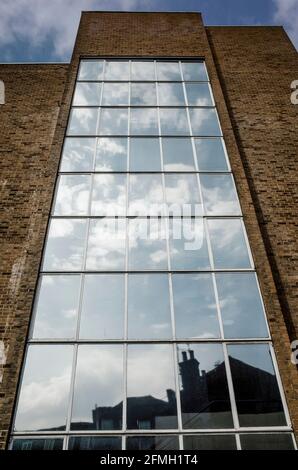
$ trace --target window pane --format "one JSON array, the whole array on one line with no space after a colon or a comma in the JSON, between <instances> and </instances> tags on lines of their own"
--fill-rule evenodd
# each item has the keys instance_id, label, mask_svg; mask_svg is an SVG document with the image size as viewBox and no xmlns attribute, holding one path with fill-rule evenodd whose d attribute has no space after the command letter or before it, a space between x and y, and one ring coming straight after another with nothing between
<instances>
[{"instance_id":1,"label":"window pane","mask_svg":"<svg viewBox=\"0 0 298 470\"><path fill-rule=\"evenodd\" d=\"M160 153L159 138L130 138L130 155L129 159L130 171L161 171L161 162Z\"/></svg>"},{"instance_id":2,"label":"window pane","mask_svg":"<svg viewBox=\"0 0 298 470\"><path fill-rule=\"evenodd\" d=\"M203 219L181 219L177 218L170 221L170 246L171 268L179 270L180 269L210 269L210 265Z\"/></svg>"},{"instance_id":3,"label":"window pane","mask_svg":"<svg viewBox=\"0 0 298 470\"><path fill-rule=\"evenodd\" d=\"M166 245L166 231L163 219L132 219L129 223L129 270L158 270L167 269L168 265Z\"/></svg>"},{"instance_id":4,"label":"window pane","mask_svg":"<svg viewBox=\"0 0 298 470\"><path fill-rule=\"evenodd\" d=\"M151 174L135 174L129 176L129 215L153 215L162 213L164 198L163 200L162 177L158 174L155 175Z\"/></svg>"},{"instance_id":5,"label":"window pane","mask_svg":"<svg viewBox=\"0 0 298 470\"><path fill-rule=\"evenodd\" d=\"M127 138L99 138L97 146L96 154L95 171L126 171L127 165Z\"/></svg>"},{"instance_id":6,"label":"window pane","mask_svg":"<svg viewBox=\"0 0 298 470\"><path fill-rule=\"evenodd\" d=\"M186 89L188 104L190 106L213 106L214 104L211 95L209 85L204 83L186 83L185 85Z\"/></svg>"},{"instance_id":7,"label":"window pane","mask_svg":"<svg viewBox=\"0 0 298 470\"><path fill-rule=\"evenodd\" d=\"M179 63L177 62L157 62L157 79L163 81L181 81L181 77Z\"/></svg>"},{"instance_id":8,"label":"window pane","mask_svg":"<svg viewBox=\"0 0 298 470\"><path fill-rule=\"evenodd\" d=\"M216 275L217 288L225 335L228 338L260 338L269 336L265 320L264 312L255 274L253 273L222 273Z\"/></svg>"},{"instance_id":9,"label":"window pane","mask_svg":"<svg viewBox=\"0 0 298 470\"><path fill-rule=\"evenodd\" d=\"M144 61L132 61L131 66L131 80L138 80L143 81L150 80L154 81L155 79L155 66L154 62Z\"/></svg>"},{"instance_id":10,"label":"window pane","mask_svg":"<svg viewBox=\"0 0 298 470\"><path fill-rule=\"evenodd\" d=\"M207 81L208 79L206 69L203 62L182 62L182 66L183 78L186 81Z\"/></svg>"},{"instance_id":11,"label":"window pane","mask_svg":"<svg viewBox=\"0 0 298 470\"><path fill-rule=\"evenodd\" d=\"M66 275L68 276L58 275L53 276L47 275L43 275L41 279L38 295L36 302L35 317L33 334L33 338L74 338L76 330L78 304L80 288L80 276L74 275Z\"/></svg>"},{"instance_id":12,"label":"window pane","mask_svg":"<svg viewBox=\"0 0 298 470\"><path fill-rule=\"evenodd\" d=\"M240 219L209 219L208 224L215 268L220 269L243 269L251 267L248 251L244 235L242 224Z\"/></svg>"},{"instance_id":13,"label":"window pane","mask_svg":"<svg viewBox=\"0 0 298 470\"><path fill-rule=\"evenodd\" d=\"M181 106L185 106L185 101L182 83L158 83L159 105L162 106L174 106L176 105Z\"/></svg>"},{"instance_id":14,"label":"window pane","mask_svg":"<svg viewBox=\"0 0 298 470\"><path fill-rule=\"evenodd\" d=\"M117 61L106 61L105 66L105 80L110 80L125 81L129 80L129 62L127 61L123 62Z\"/></svg>"},{"instance_id":15,"label":"window pane","mask_svg":"<svg viewBox=\"0 0 298 470\"><path fill-rule=\"evenodd\" d=\"M127 401L127 425L128 429L171 429L177 427L177 415L175 385L174 375L172 346L167 344L136 344L128 346L127 392L128 396Z\"/></svg>"},{"instance_id":16,"label":"window pane","mask_svg":"<svg viewBox=\"0 0 298 470\"><path fill-rule=\"evenodd\" d=\"M69 438L69 443L68 450L78 451L81 450L104 450L108 451L113 450L121 450L121 437L115 436L117 437L111 436L76 436Z\"/></svg>"},{"instance_id":17,"label":"window pane","mask_svg":"<svg viewBox=\"0 0 298 470\"><path fill-rule=\"evenodd\" d=\"M174 306L176 330L176 336L178 339L187 338L219 338L220 334L217 311L212 279L211 274L177 274L172 276Z\"/></svg>"},{"instance_id":18,"label":"window pane","mask_svg":"<svg viewBox=\"0 0 298 470\"><path fill-rule=\"evenodd\" d=\"M205 174L200 176L200 180L202 189L204 207L207 215L240 215L241 212L233 179L231 175L210 175Z\"/></svg>"},{"instance_id":19,"label":"window pane","mask_svg":"<svg viewBox=\"0 0 298 470\"><path fill-rule=\"evenodd\" d=\"M123 350L121 345L79 345L78 352L74 391L74 398L72 411L71 430L83 430L94 429L98 430L107 429L105 430L121 429L122 425L123 380Z\"/></svg>"},{"instance_id":20,"label":"window pane","mask_svg":"<svg viewBox=\"0 0 298 470\"><path fill-rule=\"evenodd\" d=\"M125 245L126 225L126 221L123 219L109 218L110 219L105 218L98 220L91 220L88 245L86 265L86 270L124 270L125 266Z\"/></svg>"},{"instance_id":21,"label":"window pane","mask_svg":"<svg viewBox=\"0 0 298 470\"><path fill-rule=\"evenodd\" d=\"M161 133L163 135L189 135L190 132L189 129L186 112L187 109L167 108L160 109Z\"/></svg>"},{"instance_id":22,"label":"window pane","mask_svg":"<svg viewBox=\"0 0 298 470\"><path fill-rule=\"evenodd\" d=\"M78 80L100 80L102 79L103 67L103 61L95 60L82 60L80 64L79 74L78 76Z\"/></svg>"},{"instance_id":23,"label":"window pane","mask_svg":"<svg viewBox=\"0 0 298 470\"><path fill-rule=\"evenodd\" d=\"M127 135L128 129L128 110L119 108L102 108L100 112L100 128L99 135Z\"/></svg>"},{"instance_id":24,"label":"window pane","mask_svg":"<svg viewBox=\"0 0 298 470\"><path fill-rule=\"evenodd\" d=\"M268 344L252 344L248 345L229 345L228 350L236 402L240 425L244 427L255 426L282 426L286 425L284 413L274 369Z\"/></svg>"},{"instance_id":25,"label":"window pane","mask_svg":"<svg viewBox=\"0 0 298 470\"><path fill-rule=\"evenodd\" d=\"M187 138L162 138L163 158L163 165L165 171L195 171L193 152L192 148L191 139Z\"/></svg>"},{"instance_id":26,"label":"window pane","mask_svg":"<svg viewBox=\"0 0 298 470\"><path fill-rule=\"evenodd\" d=\"M156 87L155 83L150 84L152 83L140 84L132 83L131 86L131 105L135 106L139 105L156 106L157 102L156 93Z\"/></svg>"},{"instance_id":27,"label":"window pane","mask_svg":"<svg viewBox=\"0 0 298 470\"><path fill-rule=\"evenodd\" d=\"M48 271L73 271L82 269L83 256L86 233L86 220L56 219L52 219L46 244L43 265L43 270Z\"/></svg>"},{"instance_id":28,"label":"window pane","mask_svg":"<svg viewBox=\"0 0 298 470\"><path fill-rule=\"evenodd\" d=\"M158 436L135 436L126 438L126 450L132 450L130 451L141 450L160 450L164 451L171 450L179 450L179 445L178 436L166 435L162 435Z\"/></svg>"},{"instance_id":29,"label":"window pane","mask_svg":"<svg viewBox=\"0 0 298 470\"><path fill-rule=\"evenodd\" d=\"M165 174L165 180L166 200L168 205L172 206L173 212L180 209L183 214L183 210L188 210L187 215L202 215L202 209L199 192L197 176L188 174ZM173 214L178 216L181 214Z\"/></svg>"},{"instance_id":30,"label":"window pane","mask_svg":"<svg viewBox=\"0 0 298 470\"><path fill-rule=\"evenodd\" d=\"M96 133L97 122L98 110L97 108L73 108L71 112L68 128L67 135L95 135Z\"/></svg>"},{"instance_id":31,"label":"window pane","mask_svg":"<svg viewBox=\"0 0 298 470\"><path fill-rule=\"evenodd\" d=\"M93 182L91 214L95 216L121 216L126 215L126 175L120 174L101 174L99 175L94 175Z\"/></svg>"},{"instance_id":32,"label":"window pane","mask_svg":"<svg viewBox=\"0 0 298 470\"><path fill-rule=\"evenodd\" d=\"M187 435L183 436L184 450L237 450L236 441L234 435L222 435L207 434L203 435Z\"/></svg>"},{"instance_id":33,"label":"window pane","mask_svg":"<svg viewBox=\"0 0 298 470\"><path fill-rule=\"evenodd\" d=\"M33 345L28 348L18 405L14 429L17 431L42 431L50 430L52 431L65 429L68 405L72 362L73 350L73 346L63 345Z\"/></svg>"},{"instance_id":34,"label":"window pane","mask_svg":"<svg viewBox=\"0 0 298 470\"><path fill-rule=\"evenodd\" d=\"M172 336L168 276L160 274L146 274L142 275L130 275L128 279L128 337L131 339L154 339L171 338Z\"/></svg>"},{"instance_id":35,"label":"window pane","mask_svg":"<svg viewBox=\"0 0 298 470\"><path fill-rule=\"evenodd\" d=\"M182 344L177 346L178 350L178 361L180 376L180 390L183 427L187 429L203 428L207 429L214 428L228 428L233 427L233 423L223 353L221 344Z\"/></svg>"},{"instance_id":36,"label":"window pane","mask_svg":"<svg viewBox=\"0 0 298 470\"><path fill-rule=\"evenodd\" d=\"M80 325L80 338L85 339L118 339L123 338L124 316L124 309L125 305L124 298L124 275L104 275L86 275L84 279L84 292L82 306Z\"/></svg>"},{"instance_id":37,"label":"window pane","mask_svg":"<svg viewBox=\"0 0 298 470\"><path fill-rule=\"evenodd\" d=\"M128 105L128 98L129 94L128 89L128 84L126 83L106 83L104 84L103 93L103 98L102 105L106 106L109 105L119 106L122 105Z\"/></svg>"},{"instance_id":38,"label":"window pane","mask_svg":"<svg viewBox=\"0 0 298 470\"><path fill-rule=\"evenodd\" d=\"M141 108L139 109L131 109L130 134L135 135L158 135L157 109Z\"/></svg>"},{"instance_id":39,"label":"window pane","mask_svg":"<svg viewBox=\"0 0 298 470\"><path fill-rule=\"evenodd\" d=\"M76 85L74 97L73 102L73 106L99 106L101 99L101 87L102 87L101 83L77 83Z\"/></svg>"},{"instance_id":40,"label":"window pane","mask_svg":"<svg viewBox=\"0 0 298 470\"><path fill-rule=\"evenodd\" d=\"M93 167L93 161L95 146L95 138L66 138L64 143L62 159L61 167L61 171L71 171L75 172L86 171L92 171Z\"/></svg>"},{"instance_id":41,"label":"window pane","mask_svg":"<svg viewBox=\"0 0 298 470\"><path fill-rule=\"evenodd\" d=\"M221 136L221 132L219 123L215 109L191 108L189 110L191 126L192 130L192 135L203 136Z\"/></svg>"},{"instance_id":42,"label":"window pane","mask_svg":"<svg viewBox=\"0 0 298 470\"><path fill-rule=\"evenodd\" d=\"M35 450L39 451L46 450L62 450L63 446L63 439L59 438L44 438L46 439L38 438L31 438L27 439L23 438L13 438L12 450Z\"/></svg>"},{"instance_id":43,"label":"window pane","mask_svg":"<svg viewBox=\"0 0 298 470\"><path fill-rule=\"evenodd\" d=\"M223 140L220 138L208 138L200 139L198 138L194 140L195 144L197 157L198 165L200 171L227 171L229 170L226 159L225 154Z\"/></svg>"},{"instance_id":44,"label":"window pane","mask_svg":"<svg viewBox=\"0 0 298 470\"><path fill-rule=\"evenodd\" d=\"M241 446L242 450L295 450L293 443L293 439L291 433L257 433L255 434L241 434L240 436Z\"/></svg>"},{"instance_id":45,"label":"window pane","mask_svg":"<svg viewBox=\"0 0 298 470\"><path fill-rule=\"evenodd\" d=\"M54 207L54 215L66 215L68 216L73 215L87 215L88 209L90 186L91 179L90 175L60 175L57 190Z\"/></svg>"}]
</instances>

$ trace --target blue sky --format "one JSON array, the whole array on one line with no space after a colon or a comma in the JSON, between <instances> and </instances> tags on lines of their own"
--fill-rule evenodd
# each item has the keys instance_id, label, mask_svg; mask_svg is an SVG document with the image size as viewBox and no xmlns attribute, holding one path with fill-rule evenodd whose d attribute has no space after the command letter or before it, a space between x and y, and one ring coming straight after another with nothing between
<instances>
[{"instance_id":1,"label":"blue sky","mask_svg":"<svg viewBox=\"0 0 298 470\"><path fill-rule=\"evenodd\" d=\"M298 0L139 0L1 0L0 7L0 62L61 61L69 61L74 42L80 16L81 10L150 11L201 11L206 25L266 25L275 24L284 26L296 47L298 47Z\"/></svg>"}]
</instances>

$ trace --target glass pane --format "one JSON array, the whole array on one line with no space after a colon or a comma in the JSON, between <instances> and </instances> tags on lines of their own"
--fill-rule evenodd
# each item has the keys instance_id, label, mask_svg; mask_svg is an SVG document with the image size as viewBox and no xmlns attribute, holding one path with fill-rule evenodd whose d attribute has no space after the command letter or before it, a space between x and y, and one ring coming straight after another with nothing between
<instances>
[{"instance_id":1,"label":"glass pane","mask_svg":"<svg viewBox=\"0 0 298 470\"><path fill-rule=\"evenodd\" d=\"M242 450L295 450L291 433L257 433L255 434L241 434L240 436L241 446Z\"/></svg>"},{"instance_id":2,"label":"glass pane","mask_svg":"<svg viewBox=\"0 0 298 470\"><path fill-rule=\"evenodd\" d=\"M90 175L60 175L57 190L54 207L54 215L64 215L68 216L73 215L87 215L88 211L91 178Z\"/></svg>"},{"instance_id":3,"label":"glass pane","mask_svg":"<svg viewBox=\"0 0 298 470\"><path fill-rule=\"evenodd\" d=\"M177 346L178 352L178 361L180 376L180 390L183 427L187 429L203 428L207 429L216 428L228 428L233 427L233 423L227 382L223 352L221 344L181 344Z\"/></svg>"},{"instance_id":4,"label":"glass pane","mask_svg":"<svg viewBox=\"0 0 298 470\"><path fill-rule=\"evenodd\" d=\"M181 106L185 106L185 101L183 88L182 83L158 83L159 105L162 106L174 106L176 105Z\"/></svg>"},{"instance_id":5,"label":"glass pane","mask_svg":"<svg viewBox=\"0 0 298 470\"><path fill-rule=\"evenodd\" d=\"M131 86L131 105L135 106L139 105L156 106L157 102L156 93L156 87L155 83L150 83L142 84L132 83Z\"/></svg>"},{"instance_id":6,"label":"glass pane","mask_svg":"<svg viewBox=\"0 0 298 470\"><path fill-rule=\"evenodd\" d=\"M122 105L128 105L129 94L128 83L104 83L102 105L106 106L109 105L119 106Z\"/></svg>"},{"instance_id":7,"label":"glass pane","mask_svg":"<svg viewBox=\"0 0 298 470\"><path fill-rule=\"evenodd\" d=\"M130 134L135 135L159 135L158 127L157 114L157 109L145 108L140 108L138 109L131 109L130 120Z\"/></svg>"},{"instance_id":8,"label":"glass pane","mask_svg":"<svg viewBox=\"0 0 298 470\"><path fill-rule=\"evenodd\" d=\"M101 87L102 87L101 83L77 83L76 86L73 101L73 106L99 106L101 99Z\"/></svg>"},{"instance_id":9,"label":"glass pane","mask_svg":"<svg viewBox=\"0 0 298 470\"><path fill-rule=\"evenodd\" d=\"M187 338L219 338L220 334L218 318L212 278L211 274L177 274L172 276L174 306L176 330L176 336L178 339Z\"/></svg>"},{"instance_id":10,"label":"glass pane","mask_svg":"<svg viewBox=\"0 0 298 470\"><path fill-rule=\"evenodd\" d=\"M127 425L128 429L171 429L177 427L177 414L172 345L166 344L137 344L128 346L127 385Z\"/></svg>"},{"instance_id":11,"label":"glass pane","mask_svg":"<svg viewBox=\"0 0 298 470\"><path fill-rule=\"evenodd\" d=\"M278 385L272 361L270 349L268 344L250 344L248 345L229 345L228 350L236 402L240 425L244 427L255 426L284 426L286 423Z\"/></svg>"},{"instance_id":12,"label":"glass pane","mask_svg":"<svg viewBox=\"0 0 298 470\"><path fill-rule=\"evenodd\" d=\"M157 79L163 81L181 81L181 77L179 63L177 62L157 62Z\"/></svg>"},{"instance_id":13,"label":"glass pane","mask_svg":"<svg viewBox=\"0 0 298 470\"><path fill-rule=\"evenodd\" d=\"M268 336L268 331L266 325L262 302L257 284L255 273L222 273L216 275L217 288L224 330L226 338L260 338Z\"/></svg>"},{"instance_id":14,"label":"glass pane","mask_svg":"<svg viewBox=\"0 0 298 470\"><path fill-rule=\"evenodd\" d=\"M127 178L126 175L120 174L107 174L94 175L93 180L93 184L91 208L91 214L95 216L121 216L126 215L126 182Z\"/></svg>"},{"instance_id":15,"label":"glass pane","mask_svg":"<svg viewBox=\"0 0 298 470\"><path fill-rule=\"evenodd\" d=\"M206 70L205 66L203 62L182 62L182 66L183 78L186 81L207 81L208 79Z\"/></svg>"},{"instance_id":16,"label":"glass pane","mask_svg":"<svg viewBox=\"0 0 298 470\"><path fill-rule=\"evenodd\" d=\"M76 172L91 171L93 170L93 160L95 148L95 138L66 138L64 143L62 159L61 166L61 171L65 172L70 171Z\"/></svg>"},{"instance_id":17,"label":"glass pane","mask_svg":"<svg viewBox=\"0 0 298 470\"><path fill-rule=\"evenodd\" d=\"M183 436L184 450L237 450L236 441L234 435L220 435L207 434L203 435L187 435Z\"/></svg>"},{"instance_id":18,"label":"glass pane","mask_svg":"<svg viewBox=\"0 0 298 470\"><path fill-rule=\"evenodd\" d=\"M221 131L219 123L215 109L194 108L190 108L189 110L191 126L192 130L192 135L203 136L221 136Z\"/></svg>"},{"instance_id":19,"label":"glass pane","mask_svg":"<svg viewBox=\"0 0 298 470\"><path fill-rule=\"evenodd\" d=\"M191 139L189 138L162 138L163 158L163 165L165 171L195 171L194 160Z\"/></svg>"},{"instance_id":20,"label":"glass pane","mask_svg":"<svg viewBox=\"0 0 298 470\"><path fill-rule=\"evenodd\" d=\"M168 205L172 206L173 211L175 215L179 216L184 210L188 211L186 215L202 215L202 209L199 192L197 176L188 174L166 174L165 177L166 200ZM175 211L179 209L181 212L176 214Z\"/></svg>"},{"instance_id":21,"label":"glass pane","mask_svg":"<svg viewBox=\"0 0 298 470\"><path fill-rule=\"evenodd\" d=\"M209 219L208 224L215 268L226 269L250 268L251 266L243 230L242 224L240 219Z\"/></svg>"},{"instance_id":22,"label":"glass pane","mask_svg":"<svg viewBox=\"0 0 298 470\"><path fill-rule=\"evenodd\" d=\"M68 449L73 451L86 450L104 450L108 451L113 450L121 450L121 437L115 436L117 437L111 436L76 436L69 438L69 444Z\"/></svg>"},{"instance_id":23,"label":"glass pane","mask_svg":"<svg viewBox=\"0 0 298 470\"><path fill-rule=\"evenodd\" d=\"M210 265L203 219L182 219L176 218L170 221L170 246L171 268L175 270L184 269L196 270L197 269L210 269Z\"/></svg>"},{"instance_id":24,"label":"glass pane","mask_svg":"<svg viewBox=\"0 0 298 470\"><path fill-rule=\"evenodd\" d=\"M43 263L43 270L48 271L74 271L82 269L83 256L86 234L86 220L58 219L52 219L46 244Z\"/></svg>"},{"instance_id":25,"label":"glass pane","mask_svg":"<svg viewBox=\"0 0 298 470\"><path fill-rule=\"evenodd\" d=\"M145 174L135 174L129 176L129 215L149 215L162 214L164 200L163 196L162 179L161 175Z\"/></svg>"},{"instance_id":26,"label":"glass pane","mask_svg":"<svg viewBox=\"0 0 298 470\"><path fill-rule=\"evenodd\" d=\"M130 171L161 171L161 162L160 153L159 138L130 138L130 155L129 159Z\"/></svg>"},{"instance_id":27,"label":"glass pane","mask_svg":"<svg viewBox=\"0 0 298 470\"><path fill-rule=\"evenodd\" d=\"M172 336L168 276L161 274L146 274L142 275L130 275L128 279L128 335L129 339L154 339L171 338Z\"/></svg>"},{"instance_id":28,"label":"glass pane","mask_svg":"<svg viewBox=\"0 0 298 470\"><path fill-rule=\"evenodd\" d=\"M97 146L96 154L95 171L115 171L119 172L126 171L127 165L127 138L99 138Z\"/></svg>"},{"instance_id":29,"label":"glass pane","mask_svg":"<svg viewBox=\"0 0 298 470\"><path fill-rule=\"evenodd\" d=\"M185 85L186 89L188 104L190 106L213 106L214 104L211 95L209 85L204 83L186 83Z\"/></svg>"},{"instance_id":30,"label":"glass pane","mask_svg":"<svg viewBox=\"0 0 298 470\"><path fill-rule=\"evenodd\" d=\"M90 221L90 228L86 264L86 270L124 270L125 266L125 247L126 225L125 219L108 218L102 218L104 219Z\"/></svg>"},{"instance_id":31,"label":"glass pane","mask_svg":"<svg viewBox=\"0 0 298 470\"><path fill-rule=\"evenodd\" d=\"M80 345L78 349L78 354L74 390L74 396L72 412L71 427L72 430L89 430L87 429L106 430L121 429L122 425L123 378L123 349L121 345Z\"/></svg>"},{"instance_id":32,"label":"glass pane","mask_svg":"<svg viewBox=\"0 0 298 470\"><path fill-rule=\"evenodd\" d=\"M100 80L102 79L103 67L103 61L97 60L82 60L80 64L79 74L78 76L78 80Z\"/></svg>"},{"instance_id":33,"label":"glass pane","mask_svg":"<svg viewBox=\"0 0 298 470\"><path fill-rule=\"evenodd\" d=\"M132 219L129 223L129 270L163 270L168 268L168 264L166 244L166 232L164 220L163 219L151 219Z\"/></svg>"},{"instance_id":34,"label":"glass pane","mask_svg":"<svg viewBox=\"0 0 298 470\"><path fill-rule=\"evenodd\" d=\"M152 62L148 61L132 61L131 66L131 80L138 80L143 81L150 80L154 81L155 79L155 65L153 61Z\"/></svg>"},{"instance_id":35,"label":"glass pane","mask_svg":"<svg viewBox=\"0 0 298 470\"><path fill-rule=\"evenodd\" d=\"M69 135L96 135L98 108L73 108L71 112L67 133Z\"/></svg>"},{"instance_id":36,"label":"glass pane","mask_svg":"<svg viewBox=\"0 0 298 470\"><path fill-rule=\"evenodd\" d=\"M208 138L200 139L198 138L194 140L197 155L198 167L200 171L227 171L229 170L226 159L223 140L220 138Z\"/></svg>"},{"instance_id":37,"label":"glass pane","mask_svg":"<svg viewBox=\"0 0 298 470\"><path fill-rule=\"evenodd\" d=\"M86 275L84 279L84 286L80 324L80 338L85 339L118 339L123 338L124 318L124 307L125 309L124 292L125 284L123 275Z\"/></svg>"},{"instance_id":38,"label":"glass pane","mask_svg":"<svg viewBox=\"0 0 298 470\"><path fill-rule=\"evenodd\" d=\"M105 80L127 81L129 80L129 62L127 61L123 62L117 61L106 61L105 66Z\"/></svg>"},{"instance_id":39,"label":"glass pane","mask_svg":"<svg viewBox=\"0 0 298 470\"><path fill-rule=\"evenodd\" d=\"M12 445L12 450L28 450L32 451L37 450L37 451L48 450L62 450L63 446L63 439L59 438L44 438L46 439L38 438L27 438L29 439L21 438L14 438Z\"/></svg>"},{"instance_id":40,"label":"glass pane","mask_svg":"<svg viewBox=\"0 0 298 470\"><path fill-rule=\"evenodd\" d=\"M171 450L179 450L179 445L178 436L164 435L158 436L135 436L126 438L126 450L132 450L130 451L141 450L160 450L164 451Z\"/></svg>"},{"instance_id":41,"label":"glass pane","mask_svg":"<svg viewBox=\"0 0 298 470\"><path fill-rule=\"evenodd\" d=\"M200 180L202 189L203 199L205 211L207 215L240 215L241 212L233 179L231 175L210 175L205 174L200 176Z\"/></svg>"},{"instance_id":42,"label":"glass pane","mask_svg":"<svg viewBox=\"0 0 298 470\"><path fill-rule=\"evenodd\" d=\"M174 108L160 108L161 134L164 135L189 135L190 132L187 118L186 109Z\"/></svg>"},{"instance_id":43,"label":"glass pane","mask_svg":"<svg viewBox=\"0 0 298 470\"><path fill-rule=\"evenodd\" d=\"M127 135L128 129L128 110L121 108L102 108L100 112L100 128L99 135Z\"/></svg>"},{"instance_id":44,"label":"glass pane","mask_svg":"<svg viewBox=\"0 0 298 470\"><path fill-rule=\"evenodd\" d=\"M76 330L78 304L80 288L80 276L76 275L57 275L53 276L47 275L43 275L41 279L36 305L33 338L74 338Z\"/></svg>"},{"instance_id":45,"label":"glass pane","mask_svg":"<svg viewBox=\"0 0 298 470\"><path fill-rule=\"evenodd\" d=\"M52 431L65 429L68 405L73 351L73 347L68 345L34 345L29 347L26 358L24 371L14 427L15 431Z\"/></svg>"}]
</instances>

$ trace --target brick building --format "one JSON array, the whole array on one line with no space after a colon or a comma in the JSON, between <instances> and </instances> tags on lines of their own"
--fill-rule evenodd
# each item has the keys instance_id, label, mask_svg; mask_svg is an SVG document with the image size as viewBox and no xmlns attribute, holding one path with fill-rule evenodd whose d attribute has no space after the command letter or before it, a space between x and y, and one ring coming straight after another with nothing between
<instances>
[{"instance_id":1,"label":"brick building","mask_svg":"<svg viewBox=\"0 0 298 470\"><path fill-rule=\"evenodd\" d=\"M5 84L6 104L0 107L1 196L0 299L0 448L33 448L178 449L295 448L298 425L298 369L291 361L291 342L298 338L297 297L297 107L290 102L291 82L298 78L297 53L281 27L205 27L199 13L137 13L83 12L70 64L0 64L0 78ZM162 201L170 202L200 205L202 212L188 218L199 222L203 239L199 251L186 253L171 235L173 217L155 217L168 230L165 243L136 243L136 214L144 221L150 215L143 206ZM112 205L121 211L117 220L125 220L123 246L104 233L103 217L113 220Z\"/></svg>"}]
</instances>

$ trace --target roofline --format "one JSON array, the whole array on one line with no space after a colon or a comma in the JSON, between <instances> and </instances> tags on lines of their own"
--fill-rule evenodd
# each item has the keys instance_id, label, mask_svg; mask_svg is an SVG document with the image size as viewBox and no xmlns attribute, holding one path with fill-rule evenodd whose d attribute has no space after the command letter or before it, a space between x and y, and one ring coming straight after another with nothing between
<instances>
[{"instance_id":1,"label":"roofline","mask_svg":"<svg viewBox=\"0 0 298 470\"><path fill-rule=\"evenodd\" d=\"M180 10L174 11L176 10L166 11L139 11L119 10L83 10L82 9L81 14L88 14L93 13L91 14L98 13L117 13L140 14L138 13L147 14L158 14L162 13L173 14L181 13L194 14L200 14L201 16L202 12L200 11L188 11Z\"/></svg>"}]
</instances>

